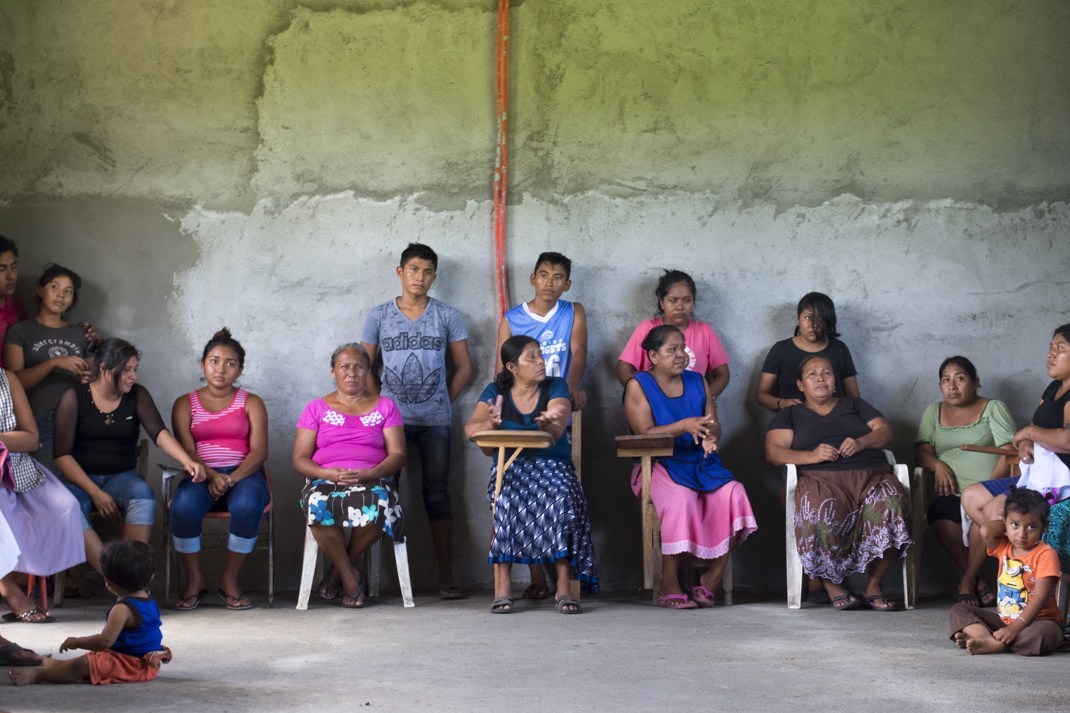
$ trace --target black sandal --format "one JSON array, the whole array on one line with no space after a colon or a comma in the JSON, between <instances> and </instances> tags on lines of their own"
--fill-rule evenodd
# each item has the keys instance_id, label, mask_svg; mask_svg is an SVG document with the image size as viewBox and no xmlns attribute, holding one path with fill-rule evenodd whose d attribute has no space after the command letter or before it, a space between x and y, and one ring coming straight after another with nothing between
<instances>
[{"instance_id":1,"label":"black sandal","mask_svg":"<svg viewBox=\"0 0 1070 713\"><path fill-rule=\"evenodd\" d=\"M856 597L848 591L846 591L839 595L831 597L830 602L834 609L840 611L857 610L862 606L862 602Z\"/></svg>"},{"instance_id":2,"label":"black sandal","mask_svg":"<svg viewBox=\"0 0 1070 713\"><path fill-rule=\"evenodd\" d=\"M893 612L898 610L897 604L886 599L883 594L866 596L864 603L865 607L874 611L883 612ZM881 601L884 605L880 605Z\"/></svg>"}]
</instances>

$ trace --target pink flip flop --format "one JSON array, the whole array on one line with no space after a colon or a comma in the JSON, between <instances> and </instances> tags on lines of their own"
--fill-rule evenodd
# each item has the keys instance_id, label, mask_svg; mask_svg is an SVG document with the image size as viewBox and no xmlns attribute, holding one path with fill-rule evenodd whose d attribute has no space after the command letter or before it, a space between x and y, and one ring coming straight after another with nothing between
<instances>
[{"instance_id":1,"label":"pink flip flop","mask_svg":"<svg viewBox=\"0 0 1070 713\"><path fill-rule=\"evenodd\" d=\"M715 605L715 597L713 592L701 585L697 585L690 589L690 598L699 608L713 608Z\"/></svg>"},{"instance_id":2,"label":"pink flip flop","mask_svg":"<svg viewBox=\"0 0 1070 713\"><path fill-rule=\"evenodd\" d=\"M687 594L666 594L658 598L657 606L669 609L695 609L700 606L688 598Z\"/></svg>"}]
</instances>

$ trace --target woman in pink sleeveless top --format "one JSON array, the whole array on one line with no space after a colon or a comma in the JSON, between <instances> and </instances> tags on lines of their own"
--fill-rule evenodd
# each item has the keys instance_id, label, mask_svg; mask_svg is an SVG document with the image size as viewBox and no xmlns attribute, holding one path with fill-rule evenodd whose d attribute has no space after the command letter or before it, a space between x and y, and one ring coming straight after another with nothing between
<instances>
[{"instance_id":1,"label":"woman in pink sleeveless top","mask_svg":"<svg viewBox=\"0 0 1070 713\"><path fill-rule=\"evenodd\" d=\"M209 593L204 586L199 561L202 520L209 511L230 511L230 519L227 555L217 593L229 610L250 609L251 603L238 585L238 575L245 558L254 548L264 507L269 502L269 492L262 468L268 454L267 415L263 401L257 396L234 386L244 367L244 350L225 327L215 334L204 348L201 365L207 385L177 399L172 410L173 430L178 441L205 466L207 480L197 483L186 477L178 486L171 505L173 543L186 574L186 581L178 599L168 605L172 610L185 611L196 609Z\"/></svg>"}]
</instances>

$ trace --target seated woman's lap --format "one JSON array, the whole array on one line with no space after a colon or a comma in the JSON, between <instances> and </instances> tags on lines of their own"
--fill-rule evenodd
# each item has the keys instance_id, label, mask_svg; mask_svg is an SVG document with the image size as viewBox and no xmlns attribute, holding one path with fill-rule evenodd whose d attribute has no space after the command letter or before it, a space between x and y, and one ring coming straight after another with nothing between
<instances>
[{"instance_id":1,"label":"seated woman's lap","mask_svg":"<svg viewBox=\"0 0 1070 713\"><path fill-rule=\"evenodd\" d=\"M945 520L953 522L957 524L961 524L961 498L957 495L937 495L930 504L927 515L927 520L930 526L935 522L941 520Z\"/></svg>"},{"instance_id":2,"label":"seated woman's lap","mask_svg":"<svg viewBox=\"0 0 1070 713\"><path fill-rule=\"evenodd\" d=\"M404 542L404 518L393 478L384 478L374 481L368 481L355 486L340 486L334 482L318 479L306 482L298 500L305 513L305 523L311 526L338 527L353 527L376 526L397 542Z\"/></svg>"},{"instance_id":3,"label":"seated woman's lap","mask_svg":"<svg viewBox=\"0 0 1070 713\"><path fill-rule=\"evenodd\" d=\"M651 498L661 525L663 554L679 554L665 549L687 551L706 559L715 558L727 553L730 544L735 538L738 545L757 527L743 484L733 480L714 491L701 493L675 483L661 464L655 461L652 468L651 487ZM633 492L640 496L641 488L638 464L633 475Z\"/></svg>"},{"instance_id":4,"label":"seated woman's lap","mask_svg":"<svg viewBox=\"0 0 1070 713\"><path fill-rule=\"evenodd\" d=\"M238 538L256 540L263 511L269 500L269 493L265 477L259 470L239 481L217 500L210 493L207 481L196 483L185 477L177 488L171 505L172 535L179 540L194 540L200 536L205 515L210 512L230 512L229 532ZM231 471L235 468L223 468L220 472Z\"/></svg>"},{"instance_id":5,"label":"seated woman's lap","mask_svg":"<svg viewBox=\"0 0 1070 713\"><path fill-rule=\"evenodd\" d=\"M795 529L799 553L806 573L840 582L848 573L864 571L867 564L893 549L903 553L911 543L909 531L909 499L894 475L883 468L870 470L801 472L796 492L795 511Z\"/></svg>"},{"instance_id":6,"label":"seated woman's lap","mask_svg":"<svg viewBox=\"0 0 1070 713\"><path fill-rule=\"evenodd\" d=\"M153 491L137 471L131 470L109 475L89 475L90 479L114 500L116 504L124 514L124 520L127 525L153 525L155 517L155 499ZM91 529L91 524L88 517L95 507L89 495L78 486L64 479L64 483L78 501L82 514L83 529Z\"/></svg>"},{"instance_id":7,"label":"seated woman's lap","mask_svg":"<svg viewBox=\"0 0 1070 713\"><path fill-rule=\"evenodd\" d=\"M988 492L992 496L1006 495L1010 493L1012 486L1016 485L1019 479L1018 477L1003 478L980 481L980 483Z\"/></svg>"}]
</instances>

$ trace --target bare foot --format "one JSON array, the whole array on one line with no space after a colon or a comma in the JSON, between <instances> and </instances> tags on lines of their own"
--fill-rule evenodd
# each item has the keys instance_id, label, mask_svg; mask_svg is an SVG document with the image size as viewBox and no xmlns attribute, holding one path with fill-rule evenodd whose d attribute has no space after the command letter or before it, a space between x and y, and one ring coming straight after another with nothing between
<instances>
[{"instance_id":1,"label":"bare foot","mask_svg":"<svg viewBox=\"0 0 1070 713\"><path fill-rule=\"evenodd\" d=\"M952 638L957 646L961 649L967 649L967 639L965 635L960 631L954 634Z\"/></svg>"},{"instance_id":2,"label":"bare foot","mask_svg":"<svg viewBox=\"0 0 1070 713\"><path fill-rule=\"evenodd\" d=\"M1005 645L993 637L989 636L990 637L967 639L966 644L967 651L972 655L1000 653L1006 649Z\"/></svg>"},{"instance_id":3,"label":"bare foot","mask_svg":"<svg viewBox=\"0 0 1070 713\"><path fill-rule=\"evenodd\" d=\"M38 668L19 668L9 670L9 674L12 684L18 686L36 683L39 674L42 669Z\"/></svg>"}]
</instances>

